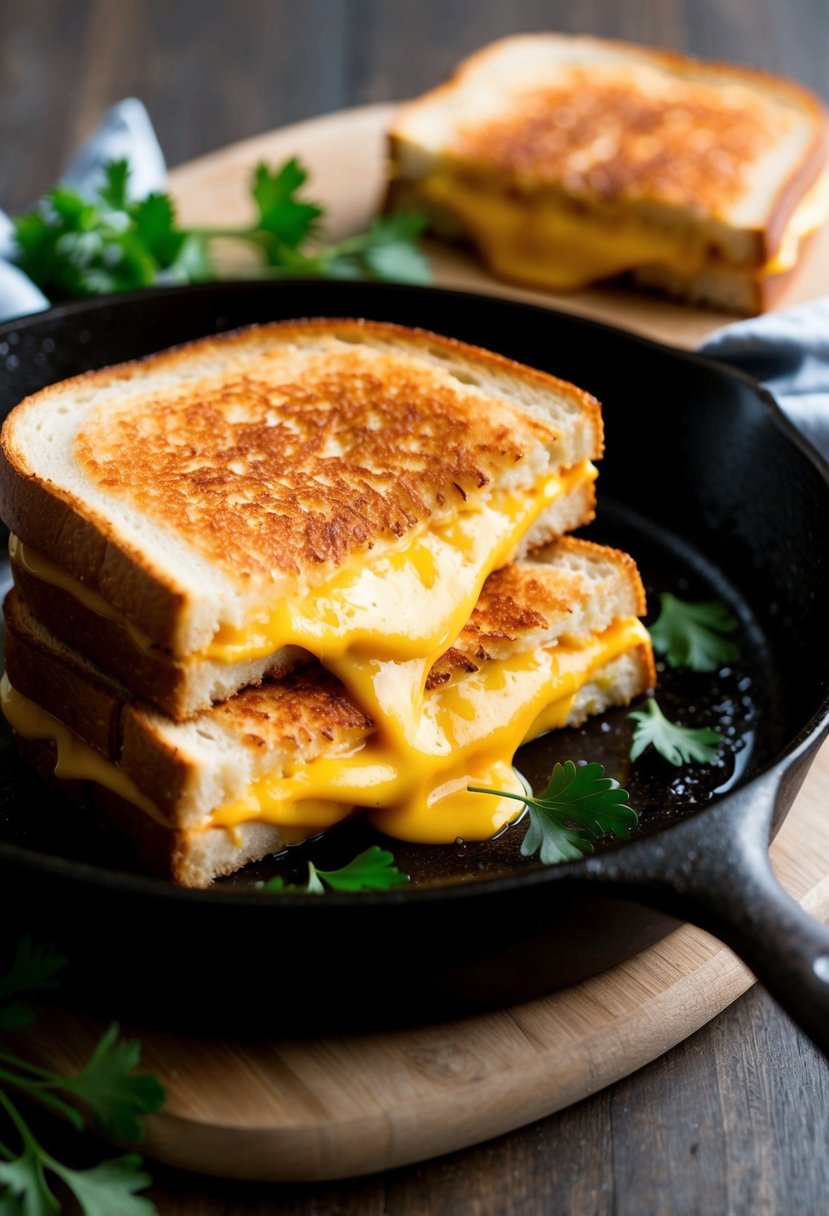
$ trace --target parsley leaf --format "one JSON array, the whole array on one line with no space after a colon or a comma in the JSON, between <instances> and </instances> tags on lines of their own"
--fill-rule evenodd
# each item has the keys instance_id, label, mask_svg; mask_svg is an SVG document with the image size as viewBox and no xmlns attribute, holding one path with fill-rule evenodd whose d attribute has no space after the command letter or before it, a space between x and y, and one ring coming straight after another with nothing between
<instances>
[{"instance_id":1,"label":"parsley leaf","mask_svg":"<svg viewBox=\"0 0 829 1216\"><path fill-rule=\"evenodd\" d=\"M82 1170L73 1170L50 1160L50 1166L63 1180L78 1201L84 1216L154 1216L156 1209L148 1199L138 1196L134 1193L151 1184L150 1176L141 1170L141 1158L133 1154L121 1157L107 1160L90 1169Z\"/></svg>"},{"instance_id":2,"label":"parsley leaf","mask_svg":"<svg viewBox=\"0 0 829 1216\"><path fill-rule=\"evenodd\" d=\"M392 853L372 845L339 870L325 871L308 862L309 877L306 884L285 884L283 879L275 877L264 884L263 889L268 892L323 894L326 886L337 891L357 892L368 890L388 890L409 881L408 876L396 867Z\"/></svg>"},{"instance_id":3,"label":"parsley leaf","mask_svg":"<svg viewBox=\"0 0 829 1216\"><path fill-rule=\"evenodd\" d=\"M168 194L156 192L139 201L129 199L129 164L124 160L107 164L103 184L91 200L66 186L57 186L32 210L15 218L16 262L52 301L129 289L165 282L182 283L216 278L216 271L209 248L215 239L241 241L255 250L261 263L253 274L263 276L291 274L337 278L369 278L421 283L428 281L430 268L415 243L424 225L423 216L403 213L375 220L367 232L334 244L325 244L320 237L321 206L299 195L309 174L295 157L274 169L261 162L253 172L250 191L255 210L254 223L232 228L185 228L178 225L174 203Z\"/></svg>"},{"instance_id":4,"label":"parsley leaf","mask_svg":"<svg viewBox=\"0 0 829 1216\"><path fill-rule=\"evenodd\" d=\"M308 173L294 157L276 171L271 171L264 162L260 162L254 171L251 193L258 209L258 227L267 261L273 265L280 265L284 249L297 250L310 236L315 235L323 209L317 204L296 198L297 191L307 182Z\"/></svg>"},{"instance_id":5,"label":"parsley leaf","mask_svg":"<svg viewBox=\"0 0 829 1216\"><path fill-rule=\"evenodd\" d=\"M327 872L316 868L316 873L322 882L334 890L343 891L387 890L407 882L409 877L394 866L394 857L390 852L377 846L371 846L341 869Z\"/></svg>"},{"instance_id":6,"label":"parsley leaf","mask_svg":"<svg viewBox=\"0 0 829 1216\"><path fill-rule=\"evenodd\" d=\"M60 1210L57 1200L48 1185L44 1175L43 1162L37 1143L30 1137L20 1155L6 1162L0 1162L0 1186L5 1186L14 1197L18 1207L11 1207L9 1211L23 1213L27 1216L51 1216Z\"/></svg>"},{"instance_id":7,"label":"parsley leaf","mask_svg":"<svg viewBox=\"0 0 829 1216\"><path fill-rule=\"evenodd\" d=\"M627 804L629 796L615 781L604 776L604 767L596 762L579 767L569 760L555 765L547 788L536 797L529 792L524 795L468 786L469 791L510 798L524 802L529 810L529 825L521 846L522 855L531 856L538 852L541 862L549 864L578 858L593 851L593 842L609 834L625 839L638 821L637 813Z\"/></svg>"},{"instance_id":8,"label":"parsley leaf","mask_svg":"<svg viewBox=\"0 0 829 1216\"><path fill-rule=\"evenodd\" d=\"M719 731L707 727L696 729L687 727L671 722L661 711L654 697L648 697L644 707L630 712L627 716L637 721L629 758L635 761L651 745L668 762L677 766L687 763L709 763L715 759L722 737Z\"/></svg>"},{"instance_id":9,"label":"parsley leaf","mask_svg":"<svg viewBox=\"0 0 829 1216\"><path fill-rule=\"evenodd\" d=\"M418 213L401 213L376 219L366 233L332 246L323 260L324 273L330 277L347 278L368 277L383 281L395 281L419 285L429 283L430 271L428 261L415 243L425 227L425 217Z\"/></svg>"},{"instance_id":10,"label":"parsley leaf","mask_svg":"<svg viewBox=\"0 0 829 1216\"><path fill-rule=\"evenodd\" d=\"M738 658L740 652L736 644L723 635L732 633L738 628L738 622L721 601L688 602L666 593L661 596L661 609L657 619L650 629L654 649L665 656L672 667L687 667L699 672L713 672L723 665Z\"/></svg>"},{"instance_id":11,"label":"parsley leaf","mask_svg":"<svg viewBox=\"0 0 829 1216\"><path fill-rule=\"evenodd\" d=\"M50 1174L58 1176L75 1196L85 1216L153 1216L155 1210L150 1201L135 1194L150 1183L149 1176L140 1170L141 1158L131 1155L105 1161L88 1170L73 1170L54 1159L33 1134L10 1093L17 1092L68 1120L79 1132L85 1126L81 1107L88 1108L101 1131L126 1139L139 1139L143 1131L140 1116L160 1108L166 1092L154 1076L136 1073L141 1048L135 1041L117 1042L118 1028L113 1025L103 1034L84 1070L68 1078L17 1055L0 1041L0 1116L5 1125L0 1142L0 1216L52 1216L61 1209L46 1177ZM14 1029L33 1018L18 998L23 994L53 987L64 960L54 952L23 939L6 974L0 977L0 1031ZM18 1155L6 1145L6 1128L16 1132L21 1146Z\"/></svg>"},{"instance_id":12,"label":"parsley leaf","mask_svg":"<svg viewBox=\"0 0 829 1216\"><path fill-rule=\"evenodd\" d=\"M164 1088L154 1075L135 1073L140 1059L140 1044L134 1040L118 1040L119 1027L113 1022L102 1036L84 1070L77 1075L62 1081L61 1088L82 1099L92 1110L98 1127L105 1133L120 1139L139 1141L144 1133L140 1117L160 1108L165 1098Z\"/></svg>"},{"instance_id":13,"label":"parsley leaf","mask_svg":"<svg viewBox=\"0 0 829 1216\"><path fill-rule=\"evenodd\" d=\"M125 210L127 205L127 186L129 178L130 169L128 160L122 159L117 161L109 162L104 168L104 184L99 190L99 195L102 201L113 210Z\"/></svg>"}]
</instances>

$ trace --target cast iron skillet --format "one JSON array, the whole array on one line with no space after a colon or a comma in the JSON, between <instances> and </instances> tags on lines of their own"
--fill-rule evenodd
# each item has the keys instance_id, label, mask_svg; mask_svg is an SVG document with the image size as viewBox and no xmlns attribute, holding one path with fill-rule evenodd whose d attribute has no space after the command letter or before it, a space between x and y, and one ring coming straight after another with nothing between
<instances>
[{"instance_id":1,"label":"cast iron skillet","mask_svg":"<svg viewBox=\"0 0 829 1216\"><path fill-rule=\"evenodd\" d=\"M660 696L669 709L696 723L718 721L728 739L720 767L676 772L658 757L627 764L631 725L623 711L578 732L556 732L523 752L520 765L535 781L545 778L555 758L599 759L626 784L643 817L639 834L581 861L545 868L519 858L520 827L493 844L437 848L391 847L413 876L412 886L381 895L267 896L252 884L276 866L300 869L301 853L200 892L183 891L131 871L128 857L80 823L78 813L24 770L8 746L0 754L0 910L7 939L27 930L68 950L77 993L99 1009L127 1016L275 1031L363 1027L446 1015L528 998L597 973L660 938L682 917L711 930L736 950L817 1045L829 1051L829 934L782 892L769 867L767 842L785 816L829 723L829 473L755 383L714 363L589 321L507 301L434 290L369 285L284 283L195 286L74 304L0 328L0 404L5 412L26 394L56 379L246 323L314 315L362 316L422 326L494 349L592 389L604 404L608 447L599 482L599 517L590 535L624 545L640 562L650 589L724 598L740 618L742 659L714 677L663 673ZM360 821L314 846L322 863L353 854L369 830Z\"/></svg>"}]
</instances>

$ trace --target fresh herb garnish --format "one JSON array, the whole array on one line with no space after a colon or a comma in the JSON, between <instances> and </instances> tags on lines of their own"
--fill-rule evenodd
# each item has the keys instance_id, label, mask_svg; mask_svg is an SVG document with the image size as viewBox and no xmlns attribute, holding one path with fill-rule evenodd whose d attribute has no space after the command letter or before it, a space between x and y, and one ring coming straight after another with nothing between
<instances>
[{"instance_id":1,"label":"fresh herb garnish","mask_svg":"<svg viewBox=\"0 0 829 1216\"><path fill-rule=\"evenodd\" d=\"M668 593L661 595L661 608L658 618L650 628L654 650L665 656L672 668L687 667L699 672L712 672L739 657L739 647L725 635L737 630L738 622L721 601L690 602L682 600Z\"/></svg>"},{"instance_id":2,"label":"fresh herb garnish","mask_svg":"<svg viewBox=\"0 0 829 1216\"><path fill-rule=\"evenodd\" d=\"M555 764L548 787L540 795L509 793L497 790L468 786L468 791L515 799L525 803L529 811L529 825L521 845L521 855L531 856L538 852L541 861L548 864L574 859L593 852L593 842L608 834L625 839L638 822L637 813L628 804L629 794L613 780L604 776L604 767L596 762L578 767L570 760Z\"/></svg>"},{"instance_id":3,"label":"fresh herb garnish","mask_svg":"<svg viewBox=\"0 0 829 1216\"><path fill-rule=\"evenodd\" d=\"M27 1060L0 1042L0 1114L5 1116L0 1149L0 1215L5 1216L50 1216L62 1209L46 1175L60 1179L74 1196L84 1216L155 1216L154 1204L135 1193L150 1185L150 1176L141 1169L141 1158L135 1153L107 1160L89 1169L73 1170L54 1158L36 1138L11 1094L29 1099L70 1122L75 1129L82 1132L89 1116L99 1131L120 1139L141 1140L143 1116L162 1107L166 1091L154 1075L136 1073L141 1048L136 1041L118 1041L118 1028L114 1023L102 1036L84 1070L66 1077ZM5 976L0 977L0 1031L14 1030L32 1022L35 1016L19 997L55 986L65 960L50 950L38 947L23 939ZM7 1129L16 1132L20 1145L18 1152L7 1145Z\"/></svg>"},{"instance_id":4,"label":"fresh herb garnish","mask_svg":"<svg viewBox=\"0 0 829 1216\"><path fill-rule=\"evenodd\" d=\"M215 240L242 242L258 254L255 276L294 275L339 278L366 278L424 284L430 277L428 262L415 244L426 222L420 214L403 213L375 220L368 231L336 243L324 243L319 232L323 208L299 194L309 175L296 158L273 170L261 162L253 172L250 191L256 214L253 224L220 228L179 228L173 201L169 194L157 192L137 201L128 197L129 165L124 159L105 166L103 183L91 200L60 184L48 192L35 208L15 218L16 262L52 301L144 287L157 282L180 283L208 280L218 276L210 249Z\"/></svg>"},{"instance_id":5,"label":"fresh herb garnish","mask_svg":"<svg viewBox=\"0 0 829 1216\"><path fill-rule=\"evenodd\" d=\"M263 890L270 892L313 894L324 894L326 887L336 891L355 892L370 890L385 891L409 881L408 875L399 870L394 864L394 858L391 853L376 846L372 846L354 858L346 866L334 871L325 871L308 862L308 881L304 884L286 884L282 878L276 877L263 884Z\"/></svg>"},{"instance_id":6,"label":"fresh herb garnish","mask_svg":"<svg viewBox=\"0 0 829 1216\"><path fill-rule=\"evenodd\" d=\"M655 698L649 696L644 707L630 712L628 716L637 722L630 752L630 759L635 760L651 745L669 763L678 766L684 763L709 763L715 759L723 737L718 731L707 727L696 729L674 723L663 714Z\"/></svg>"}]
</instances>

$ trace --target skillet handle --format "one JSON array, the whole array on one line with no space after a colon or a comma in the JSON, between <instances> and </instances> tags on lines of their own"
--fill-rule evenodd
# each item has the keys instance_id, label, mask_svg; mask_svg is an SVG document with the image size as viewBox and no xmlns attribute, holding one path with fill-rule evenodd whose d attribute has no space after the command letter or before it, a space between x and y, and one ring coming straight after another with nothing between
<instances>
[{"instance_id":1,"label":"skillet handle","mask_svg":"<svg viewBox=\"0 0 829 1216\"><path fill-rule=\"evenodd\" d=\"M780 792L780 775L774 773L679 824L669 834L670 844L661 843L659 835L634 841L629 858L625 848L589 860L592 876L625 890L628 897L700 926L726 943L750 968L769 993L829 1059L829 928L807 914L779 883L769 861L768 844L772 818L780 800L794 797L802 772Z\"/></svg>"}]
</instances>

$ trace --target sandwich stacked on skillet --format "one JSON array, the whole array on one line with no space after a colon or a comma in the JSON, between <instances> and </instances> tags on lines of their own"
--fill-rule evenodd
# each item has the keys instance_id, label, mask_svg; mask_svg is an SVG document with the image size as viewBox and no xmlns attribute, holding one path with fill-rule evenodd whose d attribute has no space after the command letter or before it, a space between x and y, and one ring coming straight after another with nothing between
<instances>
[{"instance_id":1,"label":"sandwich stacked on skillet","mask_svg":"<svg viewBox=\"0 0 829 1216\"><path fill-rule=\"evenodd\" d=\"M357 806L369 808L381 830L412 840L486 839L515 816L516 802L466 795L469 782L518 790L511 758L523 739L629 700L653 681L639 574L626 555L561 536L593 516L595 466L603 442L596 400L565 382L447 338L375 323L321 320L263 326L63 382L20 403L3 428L0 488L16 587L6 601L7 653L2 705L23 753L40 771L83 784L150 866L193 887L328 828Z\"/></svg>"},{"instance_id":2,"label":"sandwich stacked on skillet","mask_svg":"<svg viewBox=\"0 0 829 1216\"><path fill-rule=\"evenodd\" d=\"M826 175L829 117L821 100L796 82L741 66L706 62L629 43L560 34L532 34L504 38L465 60L450 80L402 109L390 130L388 207L424 210L435 234L471 240L494 273L508 279L556 291L574 290L627 272L639 283L721 310L752 314L771 307L787 287L815 230L829 219L829 187Z\"/></svg>"}]
</instances>

